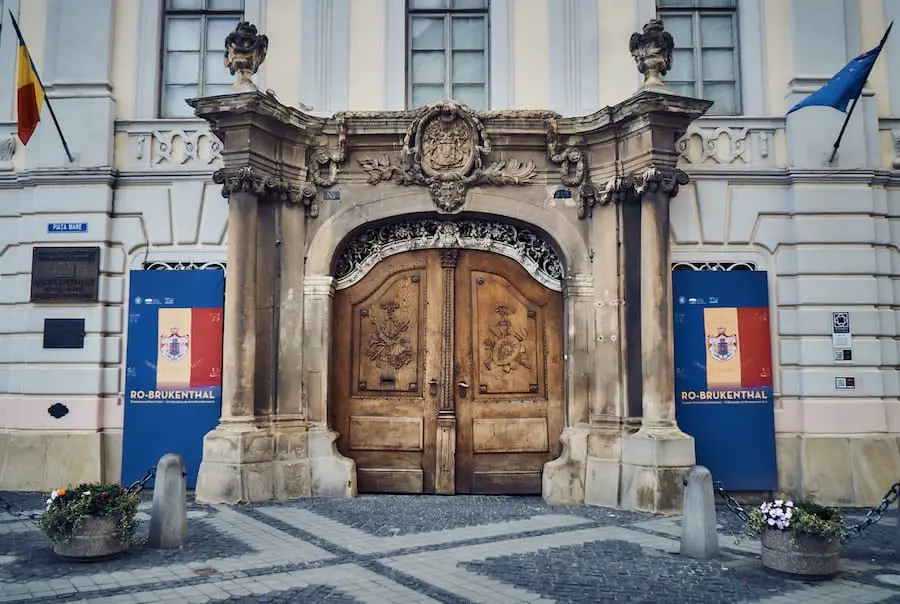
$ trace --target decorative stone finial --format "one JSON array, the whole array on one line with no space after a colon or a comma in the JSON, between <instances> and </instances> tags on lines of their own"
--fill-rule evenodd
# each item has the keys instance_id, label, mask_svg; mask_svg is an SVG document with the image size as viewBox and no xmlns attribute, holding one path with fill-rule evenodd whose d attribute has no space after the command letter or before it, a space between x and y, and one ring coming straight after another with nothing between
<instances>
[{"instance_id":1,"label":"decorative stone finial","mask_svg":"<svg viewBox=\"0 0 900 604\"><path fill-rule=\"evenodd\" d=\"M629 49L637 65L639 72L643 74L645 79L642 88L653 87L667 87L660 77L665 75L672 65L672 54L674 47L674 40L671 34L664 30L664 24L662 20L654 18L643 26L643 33L634 32L630 39Z\"/></svg>"},{"instance_id":2,"label":"decorative stone finial","mask_svg":"<svg viewBox=\"0 0 900 604\"><path fill-rule=\"evenodd\" d=\"M266 58L268 43L267 36L258 34L256 26L248 22L238 22L234 31L227 35L225 42L224 65L229 68L231 74L238 76L232 88L239 91L257 91L257 86L252 82L251 78L257 71Z\"/></svg>"}]
</instances>

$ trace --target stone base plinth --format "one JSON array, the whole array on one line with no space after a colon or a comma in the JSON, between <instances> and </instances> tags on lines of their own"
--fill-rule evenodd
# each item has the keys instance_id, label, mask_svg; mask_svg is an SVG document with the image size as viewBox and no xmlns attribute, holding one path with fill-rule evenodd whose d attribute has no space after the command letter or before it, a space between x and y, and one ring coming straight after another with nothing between
<instances>
[{"instance_id":1,"label":"stone base plinth","mask_svg":"<svg viewBox=\"0 0 900 604\"><path fill-rule=\"evenodd\" d=\"M594 506L615 507L619 505L621 482L621 470L622 440L623 436L629 433L624 424L607 422L591 429L588 440L588 446L585 477L585 504Z\"/></svg>"},{"instance_id":2,"label":"stone base plinth","mask_svg":"<svg viewBox=\"0 0 900 604\"><path fill-rule=\"evenodd\" d=\"M566 427L560 436L561 452L560 456L544 465L542 475L542 496L545 502L550 505L580 505L584 503L584 497L585 463L587 455L587 440L589 432L588 427Z\"/></svg>"},{"instance_id":3,"label":"stone base plinth","mask_svg":"<svg viewBox=\"0 0 900 604\"><path fill-rule=\"evenodd\" d=\"M311 473L309 456L308 431L305 422L299 421L276 421L273 426L273 430L275 442L275 458L273 464L275 477L274 484L274 498L279 500L307 497L311 497Z\"/></svg>"},{"instance_id":4,"label":"stone base plinth","mask_svg":"<svg viewBox=\"0 0 900 604\"><path fill-rule=\"evenodd\" d=\"M259 502L273 499L275 491L274 436L270 430L251 423L222 423L204 437L202 461L200 465L195 493L196 500L201 503L212 504L230 504Z\"/></svg>"},{"instance_id":5,"label":"stone base plinth","mask_svg":"<svg viewBox=\"0 0 900 604\"><path fill-rule=\"evenodd\" d=\"M319 497L351 498L357 495L357 482L355 462L351 459L343 456L339 453L335 444L338 437L338 433L323 427L311 427L308 434L311 486L311 496Z\"/></svg>"},{"instance_id":6,"label":"stone base plinth","mask_svg":"<svg viewBox=\"0 0 900 604\"><path fill-rule=\"evenodd\" d=\"M622 458L620 504L624 509L663 514L681 514L683 499L683 477L695 463L694 439L675 429L664 431L640 431L633 435L624 436L622 440Z\"/></svg>"}]
</instances>

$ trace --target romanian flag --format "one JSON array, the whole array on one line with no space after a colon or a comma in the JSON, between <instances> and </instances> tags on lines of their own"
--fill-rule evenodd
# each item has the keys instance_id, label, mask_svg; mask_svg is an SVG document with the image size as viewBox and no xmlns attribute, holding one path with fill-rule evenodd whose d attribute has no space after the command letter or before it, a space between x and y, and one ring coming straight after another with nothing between
<instances>
[{"instance_id":1,"label":"romanian flag","mask_svg":"<svg viewBox=\"0 0 900 604\"><path fill-rule=\"evenodd\" d=\"M706 339L706 372L707 386L710 390L771 388L773 384L771 361L769 313L768 308L746 307L739 308L707 307L704 311L704 324Z\"/></svg>"},{"instance_id":2,"label":"romanian flag","mask_svg":"<svg viewBox=\"0 0 900 604\"><path fill-rule=\"evenodd\" d=\"M166 390L184 390L217 389L221 387L222 373L222 351L223 337L221 308L161 308L158 312L158 327L159 339L156 370L156 388Z\"/></svg>"},{"instance_id":3,"label":"romanian flag","mask_svg":"<svg viewBox=\"0 0 900 604\"><path fill-rule=\"evenodd\" d=\"M18 135L23 145L28 143L40 120L40 114L45 98L44 91L33 65L26 45L20 38L18 48L17 89L17 107Z\"/></svg>"}]
</instances>

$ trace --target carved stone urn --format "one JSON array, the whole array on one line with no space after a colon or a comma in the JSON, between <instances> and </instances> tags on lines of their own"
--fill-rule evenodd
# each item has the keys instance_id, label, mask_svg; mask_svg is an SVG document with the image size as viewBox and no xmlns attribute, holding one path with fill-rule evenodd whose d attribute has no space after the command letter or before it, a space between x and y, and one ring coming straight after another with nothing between
<instances>
[{"instance_id":1,"label":"carved stone urn","mask_svg":"<svg viewBox=\"0 0 900 604\"><path fill-rule=\"evenodd\" d=\"M631 37L629 49L637 65L639 72L643 74L645 79L642 88L653 87L665 88L666 86L661 77L665 75L672 66L672 54L674 47L674 40L671 34L665 31L663 21L659 19L652 19L642 27L643 33L634 32Z\"/></svg>"},{"instance_id":2,"label":"carved stone urn","mask_svg":"<svg viewBox=\"0 0 900 604\"><path fill-rule=\"evenodd\" d=\"M267 36L258 34L256 26L248 22L239 22L234 31L227 36L225 41L224 64L230 71L232 75L238 75L233 87L236 91L256 91L257 87L251 79L265 59L267 54L268 40Z\"/></svg>"}]
</instances>

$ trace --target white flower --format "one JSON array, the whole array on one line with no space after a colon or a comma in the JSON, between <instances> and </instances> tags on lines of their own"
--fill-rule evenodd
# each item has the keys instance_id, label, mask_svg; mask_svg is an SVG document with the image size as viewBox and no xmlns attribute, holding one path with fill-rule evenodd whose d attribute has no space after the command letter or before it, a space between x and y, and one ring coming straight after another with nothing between
<instances>
[{"instance_id":1,"label":"white flower","mask_svg":"<svg viewBox=\"0 0 900 604\"><path fill-rule=\"evenodd\" d=\"M775 500L774 505L778 507L782 506L784 502L783 501L783 500L778 499L780 500Z\"/></svg>"},{"instance_id":2,"label":"white flower","mask_svg":"<svg viewBox=\"0 0 900 604\"><path fill-rule=\"evenodd\" d=\"M769 526L773 526L777 523L776 522L774 519L770 518L766 521Z\"/></svg>"},{"instance_id":3,"label":"white flower","mask_svg":"<svg viewBox=\"0 0 900 604\"><path fill-rule=\"evenodd\" d=\"M785 505L789 508L793 507L794 505L792 501L787 501Z\"/></svg>"}]
</instances>

